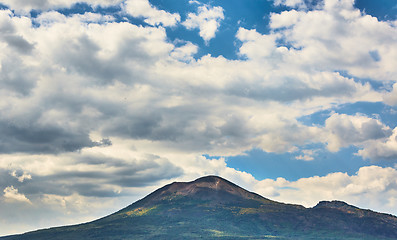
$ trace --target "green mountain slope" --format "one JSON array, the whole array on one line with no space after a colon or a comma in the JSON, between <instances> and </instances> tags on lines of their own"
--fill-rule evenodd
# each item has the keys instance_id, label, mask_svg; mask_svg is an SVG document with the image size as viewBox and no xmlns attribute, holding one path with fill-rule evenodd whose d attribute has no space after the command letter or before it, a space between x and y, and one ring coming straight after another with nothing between
<instances>
[{"instance_id":1,"label":"green mountain slope","mask_svg":"<svg viewBox=\"0 0 397 240\"><path fill-rule=\"evenodd\" d=\"M10 240L25 240L48 239L56 240L83 239L107 240L142 239L369 239L397 239L397 218L391 215L378 213L368 210L363 210L339 201L327 202L321 202L313 208L306 208L299 205L285 204L269 200L254 193L249 192L226 180L215 176L208 176L186 183L178 182L167 185L157 190L141 200L113 214L98 220L85 224L41 230L20 235L0 238Z\"/></svg>"}]
</instances>

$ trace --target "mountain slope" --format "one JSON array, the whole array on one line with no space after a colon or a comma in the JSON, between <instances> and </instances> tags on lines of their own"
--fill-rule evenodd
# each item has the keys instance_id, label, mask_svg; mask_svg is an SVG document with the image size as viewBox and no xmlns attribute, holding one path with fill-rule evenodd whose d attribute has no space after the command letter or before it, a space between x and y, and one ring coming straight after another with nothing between
<instances>
[{"instance_id":1,"label":"mountain slope","mask_svg":"<svg viewBox=\"0 0 397 240\"><path fill-rule=\"evenodd\" d=\"M80 239L110 240L115 239L397 239L397 218L391 215L378 213L368 210L363 210L339 201L327 202L321 202L313 208L306 208L299 205L285 204L272 201L254 193L249 192L226 180L215 176L207 176L188 183L182 182L176 182L165 186L159 189L131 205L111 215L89 223L72 226L48 229L0 239L19 240L51 239L55 240Z\"/></svg>"}]
</instances>

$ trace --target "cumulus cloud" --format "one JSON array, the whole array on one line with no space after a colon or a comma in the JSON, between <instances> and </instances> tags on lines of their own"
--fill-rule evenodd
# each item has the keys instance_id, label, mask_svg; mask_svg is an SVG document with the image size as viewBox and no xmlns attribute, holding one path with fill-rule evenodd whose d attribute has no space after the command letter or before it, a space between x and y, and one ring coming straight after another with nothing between
<instances>
[{"instance_id":1,"label":"cumulus cloud","mask_svg":"<svg viewBox=\"0 0 397 240\"><path fill-rule=\"evenodd\" d=\"M287 6L290 7L294 7L305 6L305 2L302 0L274 0L274 5L278 6L281 5Z\"/></svg>"},{"instance_id":2,"label":"cumulus cloud","mask_svg":"<svg viewBox=\"0 0 397 240\"><path fill-rule=\"evenodd\" d=\"M31 203L29 199L24 195L18 192L18 189L17 189L12 186L8 186L10 187L7 187L3 190L4 194L5 195L3 195L7 202L8 201L17 201L22 202Z\"/></svg>"},{"instance_id":3,"label":"cumulus cloud","mask_svg":"<svg viewBox=\"0 0 397 240\"><path fill-rule=\"evenodd\" d=\"M213 7L204 5L198 7L197 13L189 13L187 19L182 24L188 29L192 29L199 28L199 34L207 43L213 38L214 38L222 20L224 19L224 11L222 7L217 6Z\"/></svg>"},{"instance_id":4,"label":"cumulus cloud","mask_svg":"<svg viewBox=\"0 0 397 240\"><path fill-rule=\"evenodd\" d=\"M385 159L388 160L397 160L397 128L394 128L392 134L387 138L381 140L376 141L376 140L369 141L365 144L363 149L358 151L358 155L368 159L381 160Z\"/></svg>"},{"instance_id":5,"label":"cumulus cloud","mask_svg":"<svg viewBox=\"0 0 397 240\"><path fill-rule=\"evenodd\" d=\"M314 150L301 150L302 154L295 157L295 159L299 160L308 161L312 161L314 160L314 156L316 153L316 151Z\"/></svg>"},{"instance_id":6,"label":"cumulus cloud","mask_svg":"<svg viewBox=\"0 0 397 240\"><path fill-rule=\"evenodd\" d=\"M188 42L182 46L176 48L172 51L171 56L179 60L184 61L190 61L194 60L193 55L197 53L198 49L198 47L190 42Z\"/></svg>"},{"instance_id":7,"label":"cumulus cloud","mask_svg":"<svg viewBox=\"0 0 397 240\"><path fill-rule=\"evenodd\" d=\"M27 14L32 10L45 10L63 8L68 8L78 3L86 3L93 6L102 6L106 7L109 6L113 6L121 3L123 0L82 0L84 1L78 0L2 0L1 3L18 12Z\"/></svg>"},{"instance_id":8,"label":"cumulus cloud","mask_svg":"<svg viewBox=\"0 0 397 240\"><path fill-rule=\"evenodd\" d=\"M239 53L248 57L251 59L256 59L261 58L268 57L274 54L277 50L277 46L276 41L278 37L277 35L263 35L259 33L254 29L253 30L249 30L242 28L240 28L237 33L236 36L239 40L243 42L243 45L239 48Z\"/></svg>"},{"instance_id":9,"label":"cumulus cloud","mask_svg":"<svg viewBox=\"0 0 397 240\"><path fill-rule=\"evenodd\" d=\"M353 6L354 1L325 0L323 5L319 8L309 11L300 11L292 10L283 12L279 14L272 14L270 26L280 34L282 34L284 39L293 47L290 50L292 59L296 65L301 60L301 64L308 68L344 70L355 76L365 78L370 78L378 80L395 79L396 73L392 66L396 64L396 50L391 46L395 46L397 31L396 27L390 23L380 21L374 17L362 13Z\"/></svg>"},{"instance_id":10,"label":"cumulus cloud","mask_svg":"<svg viewBox=\"0 0 397 240\"><path fill-rule=\"evenodd\" d=\"M11 175L16 178L18 179L18 181L22 183L23 182L27 179L29 180L32 179L32 176L29 174L25 172L21 173L19 173L15 170L11 172Z\"/></svg>"},{"instance_id":11,"label":"cumulus cloud","mask_svg":"<svg viewBox=\"0 0 397 240\"><path fill-rule=\"evenodd\" d=\"M384 96L384 102L390 105L395 106L397 105L397 84L396 82L393 86L393 89Z\"/></svg>"},{"instance_id":12,"label":"cumulus cloud","mask_svg":"<svg viewBox=\"0 0 397 240\"><path fill-rule=\"evenodd\" d=\"M342 147L346 147L351 145L362 146L365 142L373 140L383 139L387 138L392 135L392 130L387 126L386 126L377 119L369 118L365 116L359 115L352 116L344 114L340 114L334 113L327 119L325 123L325 127L329 132L327 135L327 141L328 143L327 148L331 151L338 151Z\"/></svg>"},{"instance_id":13,"label":"cumulus cloud","mask_svg":"<svg viewBox=\"0 0 397 240\"><path fill-rule=\"evenodd\" d=\"M300 19L301 15L305 15L305 13L303 12L297 11L293 9L293 10L288 11L284 11L278 14L273 13L272 15L271 13L271 24L272 28L278 29L279 28L288 28L294 26L299 19Z\"/></svg>"},{"instance_id":14,"label":"cumulus cloud","mask_svg":"<svg viewBox=\"0 0 397 240\"><path fill-rule=\"evenodd\" d=\"M175 26L180 20L180 15L177 13L169 13L163 10L158 10L156 7L152 6L148 0L129 0L125 2L125 11L132 16L138 18L144 18L146 23L154 26L160 24L164 26Z\"/></svg>"},{"instance_id":15,"label":"cumulus cloud","mask_svg":"<svg viewBox=\"0 0 397 240\"><path fill-rule=\"evenodd\" d=\"M36 84L32 78L37 77L37 72L28 64L19 64L22 62L26 62L26 60L35 48L33 42L26 39L25 31L31 27L31 20L25 17L15 17L11 10L2 10L0 13L0 47L1 51L0 58L1 63L0 68L1 72L0 77L0 86L3 91L11 91L23 95L27 95L34 86Z\"/></svg>"},{"instance_id":16,"label":"cumulus cloud","mask_svg":"<svg viewBox=\"0 0 397 240\"><path fill-rule=\"evenodd\" d=\"M253 30L240 29L236 36L243 44L239 50L248 60L230 60L220 57L214 58L208 55L196 60L191 57L198 50L195 45L188 42L184 45L168 42L165 30L161 27L140 27L126 22L101 24L90 19L101 19L97 16L72 15L67 17L55 12L49 12L39 15L36 20L42 24L34 29L29 19L17 17L5 11L5 19L18 30L18 34L28 41L34 43L34 57L26 58L19 67L24 67L33 84L26 91L31 94L24 98L4 93L9 98L1 106L3 113L2 125L9 141L4 141L3 152L59 153L106 145L104 140L116 137L158 141L170 148L185 151L204 152L218 154L235 155L254 147L273 152L293 151L297 146L315 139L317 128L304 126L295 120L306 111L315 111L317 105L325 108L327 104L362 100L377 101L380 95L367 84L363 84L334 72L307 71L300 67L288 67L292 71L286 72L281 69L291 64L284 57L290 53L288 49L277 44L278 34L263 35ZM102 136L95 140L90 136L93 131L99 132ZM103 39L103 33L110 37ZM296 132L293 137L289 132Z\"/></svg>"}]
</instances>

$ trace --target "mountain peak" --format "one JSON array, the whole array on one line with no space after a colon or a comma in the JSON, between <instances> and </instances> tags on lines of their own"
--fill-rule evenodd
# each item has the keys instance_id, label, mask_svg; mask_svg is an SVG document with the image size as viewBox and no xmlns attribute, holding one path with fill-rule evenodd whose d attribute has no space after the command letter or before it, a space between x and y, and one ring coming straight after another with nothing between
<instances>
[{"instance_id":1,"label":"mountain peak","mask_svg":"<svg viewBox=\"0 0 397 240\"><path fill-rule=\"evenodd\" d=\"M348 212L359 212L360 210L360 209L354 206L350 205L345 202L336 200L332 200L334 201L321 201L312 209L320 209L324 208L331 209L337 209L341 211Z\"/></svg>"},{"instance_id":2,"label":"mountain peak","mask_svg":"<svg viewBox=\"0 0 397 240\"><path fill-rule=\"evenodd\" d=\"M200 200L206 200L211 201L211 204L225 204L233 202L240 202L250 200L264 202L269 200L255 193L250 192L227 180L218 176L211 175L209 176L202 177L190 182L174 182L163 187L150 194L138 202L145 206L172 199L178 199L184 197Z\"/></svg>"},{"instance_id":3,"label":"mountain peak","mask_svg":"<svg viewBox=\"0 0 397 240\"><path fill-rule=\"evenodd\" d=\"M218 182L222 181L229 182L229 181L221 177L214 175L207 175L209 176L204 176L197 179L191 182Z\"/></svg>"},{"instance_id":4,"label":"mountain peak","mask_svg":"<svg viewBox=\"0 0 397 240\"><path fill-rule=\"evenodd\" d=\"M369 210L364 210L359 208L352 205L350 205L345 202L341 201L334 200L332 201L321 201L314 207L313 208L314 210L323 211L323 210L328 211L332 211L336 210L342 212L350 214L354 214L358 216L362 217L365 215L371 215L378 214L374 212Z\"/></svg>"},{"instance_id":5,"label":"mountain peak","mask_svg":"<svg viewBox=\"0 0 397 240\"><path fill-rule=\"evenodd\" d=\"M218 176L213 175L209 175L209 176L202 177L195 180L191 182L188 182L187 185L190 185L198 187L207 188L215 190L219 190L230 191L230 192L235 191L243 190L244 192L248 192L244 189L243 189L237 185L225 179Z\"/></svg>"},{"instance_id":6,"label":"mountain peak","mask_svg":"<svg viewBox=\"0 0 397 240\"><path fill-rule=\"evenodd\" d=\"M320 201L314 208L326 207L329 208L340 208L353 207L345 202L336 200L332 200L334 201Z\"/></svg>"}]
</instances>

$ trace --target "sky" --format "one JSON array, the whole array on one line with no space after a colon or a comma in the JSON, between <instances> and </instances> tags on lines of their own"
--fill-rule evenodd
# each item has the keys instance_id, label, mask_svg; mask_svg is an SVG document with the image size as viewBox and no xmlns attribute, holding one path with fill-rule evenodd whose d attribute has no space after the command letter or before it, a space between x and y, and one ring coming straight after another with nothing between
<instances>
[{"instance_id":1,"label":"sky","mask_svg":"<svg viewBox=\"0 0 397 240\"><path fill-rule=\"evenodd\" d=\"M155 189L174 181L191 181L204 175L218 175L269 199L312 207L322 200L340 200L363 208L397 215L397 2L393 0L204 0L0 0L0 236L56 226L80 223L108 215L142 198Z\"/></svg>"}]
</instances>

